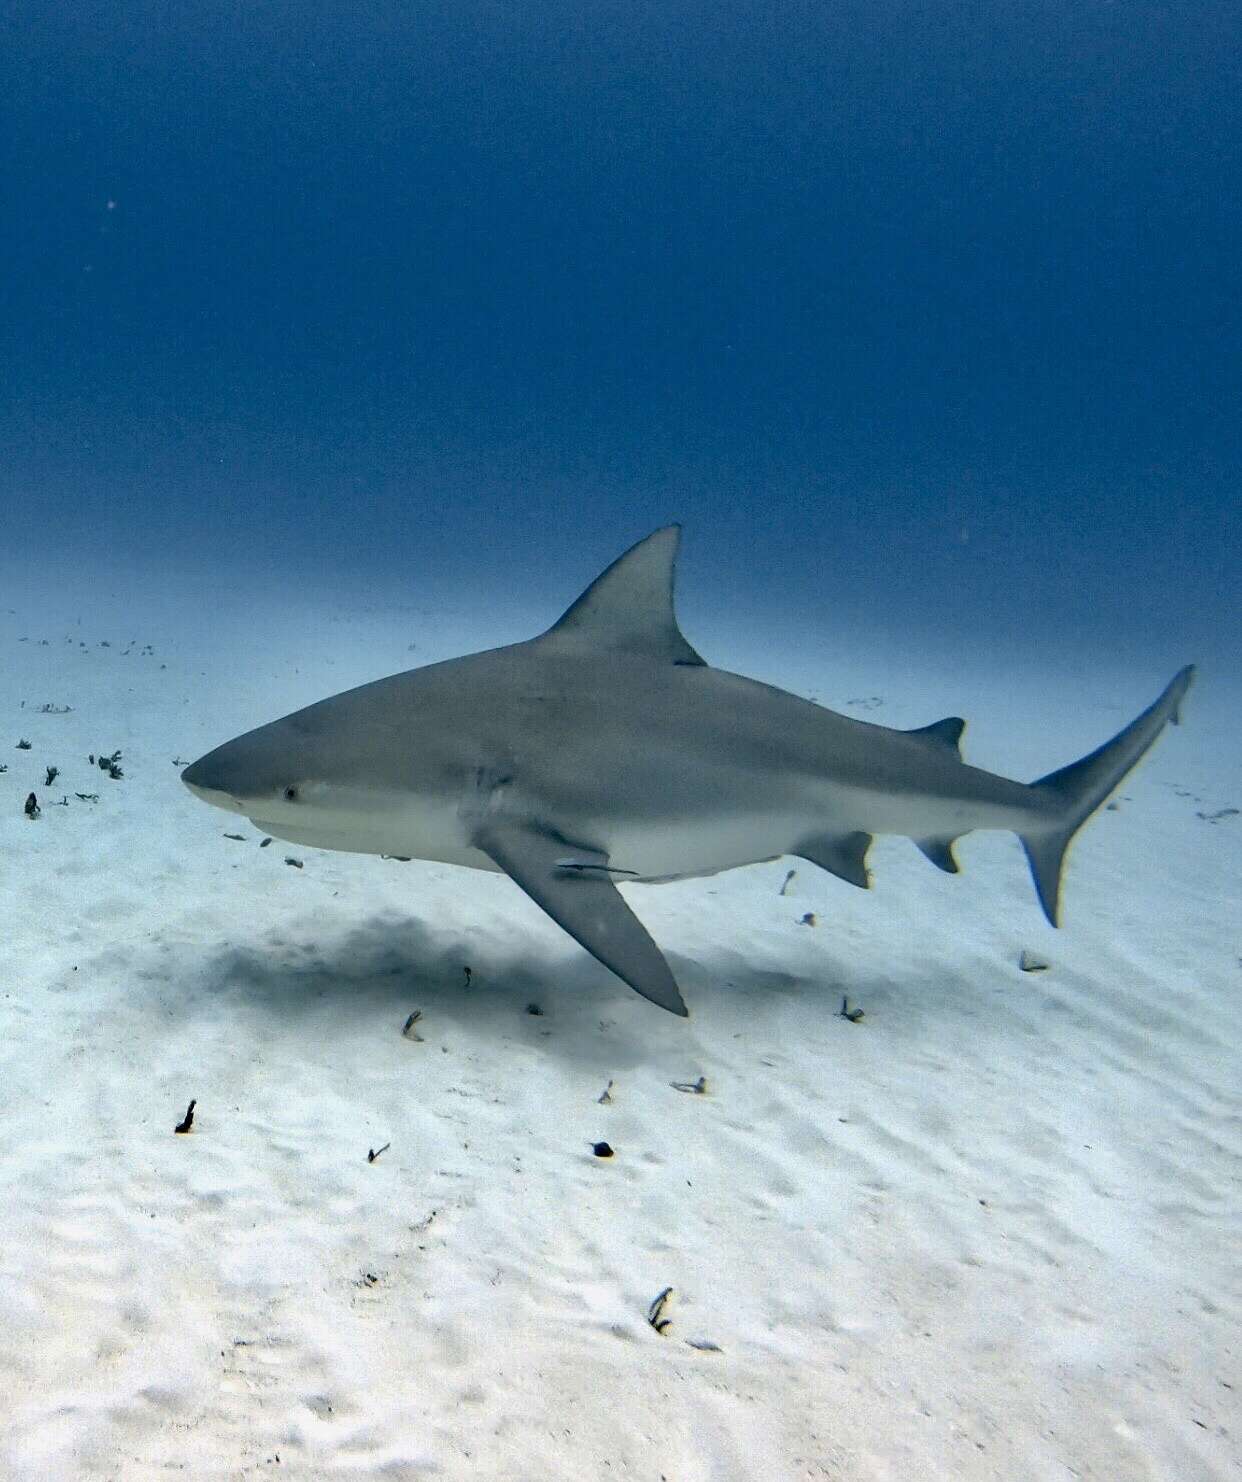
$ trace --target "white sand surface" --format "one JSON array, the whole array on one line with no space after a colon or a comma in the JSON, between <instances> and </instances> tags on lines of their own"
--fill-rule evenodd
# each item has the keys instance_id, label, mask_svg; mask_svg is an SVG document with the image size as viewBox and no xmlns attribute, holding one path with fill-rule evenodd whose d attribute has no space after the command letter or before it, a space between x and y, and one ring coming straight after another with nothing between
<instances>
[{"instance_id":1,"label":"white sand surface","mask_svg":"<svg viewBox=\"0 0 1242 1482\"><path fill-rule=\"evenodd\" d=\"M299 704L412 664L527 635L477 594L399 609L352 590L314 601L254 581L83 579L74 587L11 575L0 612L0 1211L0 1476L7 1482L146 1478L640 1479L644 1482L1227 1479L1242 1463L1239 989L1242 983L1242 816L1204 817L1242 804L1238 677L1207 666L1185 719L1078 842L1068 874L1064 931L1044 926L1016 839L982 834L962 842L960 877L939 875L903 840L880 841L869 894L792 860L629 894L681 980L693 1017L678 1022L620 985L501 876L270 846L182 789L174 763ZM967 757L994 770L1034 777L1094 747L1152 699L1186 653L1176 644L1142 664L1079 651L1059 665L925 643L774 642L686 626L708 658L896 726L968 715ZM86 756L120 748L125 778L111 781ZM648 1304L673 1287L663 1335L647 1324ZM1048 958L1047 972L1018 970L1024 948ZM33 823L21 811L32 787L44 805ZM194 1131L173 1132L194 1097ZM400 1032L417 1009L422 1043ZM705 1076L705 1095L672 1089Z\"/></svg>"}]
</instances>

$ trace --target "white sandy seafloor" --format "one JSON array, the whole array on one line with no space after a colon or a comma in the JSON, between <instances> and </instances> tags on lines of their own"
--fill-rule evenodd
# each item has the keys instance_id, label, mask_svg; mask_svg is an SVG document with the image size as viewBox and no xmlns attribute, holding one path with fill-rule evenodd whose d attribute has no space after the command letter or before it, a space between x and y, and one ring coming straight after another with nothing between
<instances>
[{"instance_id":1,"label":"white sandy seafloor","mask_svg":"<svg viewBox=\"0 0 1242 1482\"><path fill-rule=\"evenodd\" d=\"M964 840L960 877L943 877L899 839L875 847L875 889L865 894L792 859L629 895L679 975L693 1017L666 1016L610 977L501 876L291 849L191 798L173 764L301 703L412 664L526 635L479 600L385 609L350 591L313 603L222 578L200 590L92 581L73 591L33 579L0 595L0 1474L2 1478L344 1478L743 1480L1232 1479L1242 1459L1242 1266L1239 1242L1242 814L1239 675L1206 665L1184 719L1074 849L1062 932L1043 925L1017 841L1002 834ZM1187 654L1175 635L1147 661L1077 651L1061 664L930 646L799 640L796 652L686 624L706 656L877 721L912 726L960 710L972 762L1031 778L1092 749L1150 701ZM120 748L124 779L109 780L86 756ZM646 1317L663 1288L673 1288L662 1335ZM1020 971L1024 949L1049 960L1046 972ZM173 1132L194 1097L194 1131ZM417 1009L421 1043L400 1032ZM43 817L22 816L32 787Z\"/></svg>"}]
</instances>

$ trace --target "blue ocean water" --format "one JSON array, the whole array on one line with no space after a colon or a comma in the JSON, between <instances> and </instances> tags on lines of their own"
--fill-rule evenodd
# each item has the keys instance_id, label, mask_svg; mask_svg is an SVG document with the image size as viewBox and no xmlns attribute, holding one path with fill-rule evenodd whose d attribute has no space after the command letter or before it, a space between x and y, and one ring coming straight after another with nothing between
<instances>
[{"instance_id":1,"label":"blue ocean water","mask_svg":"<svg viewBox=\"0 0 1242 1482\"><path fill-rule=\"evenodd\" d=\"M0 1386L0 1478L252 1475L481 1478L1078 1477L1236 1476L1238 1045L1242 516L1238 0L290 0L43 0L0 17ZM671 520L683 524L677 614L703 657L895 728L968 716L967 761L1024 780L1074 761L1128 723L1187 661L1202 666L1185 723L1087 829L1068 870L1065 932L1045 925L1016 838L972 834L952 878L900 837L876 840L871 893L791 857L631 895L692 1008L684 1022L639 999L503 877L433 861L317 851L195 801L178 780L186 762L240 733L354 684L540 631L622 550Z\"/></svg>"},{"instance_id":2,"label":"blue ocean water","mask_svg":"<svg viewBox=\"0 0 1242 1482\"><path fill-rule=\"evenodd\" d=\"M517 584L551 609L639 535L674 518L686 523L683 604L708 617L812 620L826 633L927 632L948 643L997 645L1043 663L1066 651L1131 656L1161 682L1174 663L1235 654L1239 554L1238 95L1227 59L1242 36L1229 3L987 6L880 3L478 3L225 6L208 2L176 11L154 3L46 5L11 18L0 55L6 158L0 433L7 570L162 572L234 570L320 592L353 580L379 593L454 591L502 608Z\"/></svg>"}]
</instances>

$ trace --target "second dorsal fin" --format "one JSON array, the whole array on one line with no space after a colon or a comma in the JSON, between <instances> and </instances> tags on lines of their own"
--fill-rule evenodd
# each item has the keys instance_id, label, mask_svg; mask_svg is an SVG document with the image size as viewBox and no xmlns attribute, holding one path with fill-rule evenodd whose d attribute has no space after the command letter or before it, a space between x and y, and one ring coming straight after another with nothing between
<instances>
[{"instance_id":1,"label":"second dorsal fin","mask_svg":"<svg viewBox=\"0 0 1242 1482\"><path fill-rule=\"evenodd\" d=\"M635 545L610 565L537 642L575 650L621 651L678 664L703 666L705 662L680 633L673 607L674 568L681 526L672 525L659 529Z\"/></svg>"},{"instance_id":2,"label":"second dorsal fin","mask_svg":"<svg viewBox=\"0 0 1242 1482\"><path fill-rule=\"evenodd\" d=\"M952 751L960 757L961 753L960 742L967 722L960 717L947 717L929 725L911 730L907 734L922 738L932 745Z\"/></svg>"}]
</instances>

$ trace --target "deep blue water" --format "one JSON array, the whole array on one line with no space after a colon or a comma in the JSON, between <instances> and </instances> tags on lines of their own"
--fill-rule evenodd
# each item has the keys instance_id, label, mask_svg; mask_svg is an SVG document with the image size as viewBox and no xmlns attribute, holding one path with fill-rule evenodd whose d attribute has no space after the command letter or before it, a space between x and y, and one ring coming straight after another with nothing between
<instances>
[{"instance_id":1,"label":"deep blue water","mask_svg":"<svg viewBox=\"0 0 1242 1482\"><path fill-rule=\"evenodd\" d=\"M10 10L0 41L0 115L5 143L0 302L0 472L7 560L238 569L321 587L366 576L378 592L428 580L490 601L527 587L558 609L596 569L658 523L686 523L686 600L741 615L815 611L826 630L906 625L965 643L1158 651L1152 681L1183 658L1236 654L1239 541L1239 51L1242 16L1233 0L988 4L956 0L731 0L372 3L56 3Z\"/></svg>"}]
</instances>

